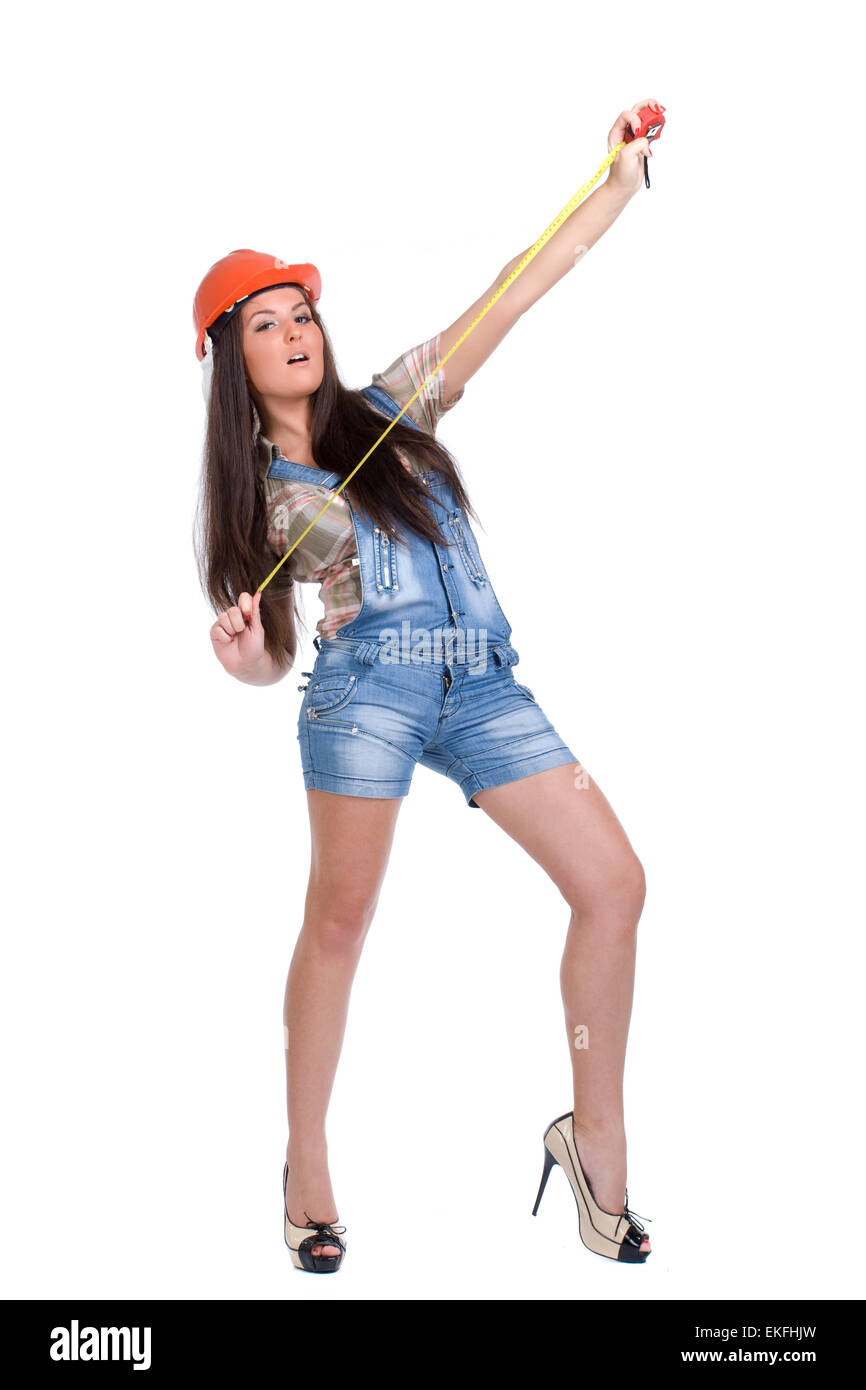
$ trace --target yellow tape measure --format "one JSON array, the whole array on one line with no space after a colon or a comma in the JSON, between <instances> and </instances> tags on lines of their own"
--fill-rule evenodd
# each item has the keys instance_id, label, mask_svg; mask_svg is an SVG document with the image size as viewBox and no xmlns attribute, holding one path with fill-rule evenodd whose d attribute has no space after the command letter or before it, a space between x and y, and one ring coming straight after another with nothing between
<instances>
[{"instance_id":1,"label":"yellow tape measure","mask_svg":"<svg viewBox=\"0 0 866 1390\"><path fill-rule=\"evenodd\" d=\"M369 450L301 534L286 554L261 584L256 592L262 592L267 585L315 524L391 430L399 421L410 405L414 402L498 299L538 253L542 247L578 205L627 142L623 140L610 151L590 180L583 185L544 232L494 294L489 301L434 370L422 384Z\"/></svg>"}]
</instances>

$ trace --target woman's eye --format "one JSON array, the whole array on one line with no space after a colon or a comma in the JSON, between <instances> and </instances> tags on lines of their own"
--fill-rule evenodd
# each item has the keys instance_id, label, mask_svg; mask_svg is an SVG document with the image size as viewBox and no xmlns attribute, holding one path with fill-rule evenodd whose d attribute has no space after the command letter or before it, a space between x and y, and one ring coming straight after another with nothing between
<instances>
[{"instance_id":1,"label":"woman's eye","mask_svg":"<svg viewBox=\"0 0 866 1390\"><path fill-rule=\"evenodd\" d=\"M259 332L268 327L273 325L276 321L264 321L258 325L255 331ZM296 321L303 319L307 321L312 321L310 316L306 314L301 314L296 316Z\"/></svg>"}]
</instances>

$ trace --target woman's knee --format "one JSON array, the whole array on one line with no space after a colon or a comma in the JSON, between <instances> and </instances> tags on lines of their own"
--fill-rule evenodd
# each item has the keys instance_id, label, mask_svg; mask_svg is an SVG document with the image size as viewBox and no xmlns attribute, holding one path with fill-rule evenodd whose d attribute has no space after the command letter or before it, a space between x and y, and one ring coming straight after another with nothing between
<instances>
[{"instance_id":1,"label":"woman's knee","mask_svg":"<svg viewBox=\"0 0 866 1390\"><path fill-rule=\"evenodd\" d=\"M308 906L303 929L319 948L332 951L350 951L361 947L371 924L375 909L375 901L348 898L325 901L313 907Z\"/></svg>"},{"instance_id":2,"label":"woman's knee","mask_svg":"<svg viewBox=\"0 0 866 1390\"><path fill-rule=\"evenodd\" d=\"M575 884L568 903L578 919L609 918L613 916L627 929L636 928L643 909L646 895L646 877L642 862L632 851L622 853L601 871L593 873L589 881L583 879Z\"/></svg>"},{"instance_id":3,"label":"woman's knee","mask_svg":"<svg viewBox=\"0 0 866 1390\"><path fill-rule=\"evenodd\" d=\"M626 879L626 892L639 918L645 902L647 885L645 871L642 862L633 852L629 857Z\"/></svg>"}]
</instances>

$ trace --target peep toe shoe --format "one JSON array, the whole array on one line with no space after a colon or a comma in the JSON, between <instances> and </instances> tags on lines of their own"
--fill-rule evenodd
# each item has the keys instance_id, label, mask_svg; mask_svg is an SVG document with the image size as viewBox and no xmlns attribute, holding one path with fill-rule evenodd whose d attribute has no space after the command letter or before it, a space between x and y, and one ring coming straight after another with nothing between
<instances>
[{"instance_id":1,"label":"peep toe shoe","mask_svg":"<svg viewBox=\"0 0 866 1390\"><path fill-rule=\"evenodd\" d=\"M295 1267L309 1272L322 1273L334 1272L340 1268L347 1245L341 1237L347 1231L345 1226L313 1221L309 1216L305 1227L295 1225L289 1218L286 1200L286 1186L288 1174L288 1161L283 1170L283 1189L285 1224L285 1239L290 1251L292 1262ZM333 1246L339 1249L339 1255L313 1254L314 1249L319 1246Z\"/></svg>"},{"instance_id":2,"label":"peep toe shoe","mask_svg":"<svg viewBox=\"0 0 866 1390\"><path fill-rule=\"evenodd\" d=\"M640 1247L645 1236L644 1227L627 1205L628 1192L623 1212L614 1213L603 1210L596 1203L581 1165L573 1132L573 1112L568 1112L552 1122L543 1136L544 1166L541 1181L532 1214L536 1214L552 1168L556 1163L561 1166L571 1186L578 1208L580 1238L584 1245L595 1254L623 1262L644 1263L652 1250L642 1251Z\"/></svg>"}]
</instances>

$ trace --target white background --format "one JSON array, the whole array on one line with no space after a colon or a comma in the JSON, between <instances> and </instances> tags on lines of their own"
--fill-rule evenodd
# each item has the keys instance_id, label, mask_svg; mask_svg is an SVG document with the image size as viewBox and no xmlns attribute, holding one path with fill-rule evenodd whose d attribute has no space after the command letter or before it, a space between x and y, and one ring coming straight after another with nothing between
<instances>
[{"instance_id":1,"label":"white background","mask_svg":"<svg viewBox=\"0 0 866 1390\"><path fill-rule=\"evenodd\" d=\"M5 86L4 367L6 756L2 1293L11 1298L519 1299L850 1298L864 1295L858 1193L862 1149L863 847L861 106L853 66L864 39L857 5L517 4L183 4L43 6L11 20ZM626 1075L629 1201L652 1221L650 1262L623 1268L582 1248L573 1196L557 1171L533 1220L545 1126L571 1106L571 1074L557 978L569 910L543 871L445 779L421 767L402 809L380 907L358 971L328 1125L332 1179L349 1252L337 1279L311 1280L292 1269L283 1238L280 1189L286 1132L282 1000L309 870L309 827L296 738L300 669L311 669L318 597L304 592L310 630L293 674L263 690L231 681L214 658L190 541L205 418L190 312L195 288L212 263L238 246L317 264L342 381L353 387L453 321L549 224L605 156L607 131L622 108L650 94L668 108L650 179L591 253L520 321L441 426L485 526L478 536L522 658L517 672L611 801L648 875Z\"/></svg>"}]
</instances>

